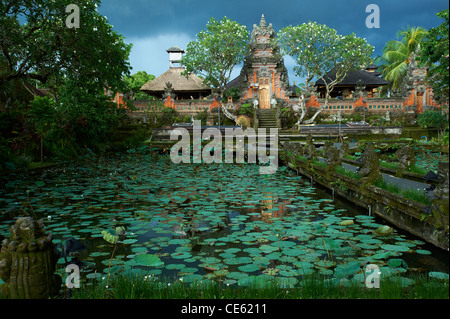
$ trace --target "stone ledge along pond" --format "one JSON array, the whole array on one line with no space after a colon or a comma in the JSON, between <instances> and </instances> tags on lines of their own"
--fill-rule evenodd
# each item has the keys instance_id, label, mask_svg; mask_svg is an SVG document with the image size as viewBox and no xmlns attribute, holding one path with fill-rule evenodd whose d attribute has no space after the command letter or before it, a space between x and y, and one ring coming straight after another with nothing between
<instances>
[{"instance_id":1,"label":"stone ledge along pond","mask_svg":"<svg viewBox=\"0 0 450 319\"><path fill-rule=\"evenodd\" d=\"M281 167L272 175L260 175L256 164L172 164L170 157L147 153L131 152L109 157L90 158L28 175L13 174L1 177L0 200L0 240L9 236L9 229L17 217L27 215L44 220L46 232L53 231L54 244L62 244L71 237L80 240L87 248L83 256L82 280L103 278L110 273L128 273L169 277L189 282L216 278L230 285L246 285L258 278L281 278L287 287L295 286L303 276L317 272L329 280L354 280L364 283L364 265L368 263L378 265L382 277L396 275L406 285L411 284L407 274L422 273L439 278L448 277L448 253L441 250L397 229L385 236L379 235L379 229L387 223L348 203L337 199L333 201L329 193ZM113 235L116 228L122 226L126 231L115 245L104 240L102 232L106 230ZM139 255L156 256L161 260L150 267L141 265ZM64 257L58 261L58 272L65 278Z\"/></svg>"}]
</instances>

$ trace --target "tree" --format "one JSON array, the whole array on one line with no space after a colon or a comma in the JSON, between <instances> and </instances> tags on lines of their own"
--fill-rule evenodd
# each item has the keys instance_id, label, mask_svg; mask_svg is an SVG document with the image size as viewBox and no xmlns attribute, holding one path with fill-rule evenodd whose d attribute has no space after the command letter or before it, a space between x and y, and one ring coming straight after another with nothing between
<instances>
[{"instance_id":1,"label":"tree","mask_svg":"<svg viewBox=\"0 0 450 319\"><path fill-rule=\"evenodd\" d=\"M326 106L331 92L337 84L341 82L351 70L360 69L369 63L374 48L363 39L358 37L354 34L343 36L338 34L337 31L324 25L317 24L316 22L309 22L298 26L289 26L282 29L278 34L278 40L282 51L295 59L296 63L294 70L295 74L305 78L305 85L300 88L302 100L299 106L301 113L298 124L302 122L306 114L305 99L304 95L312 89L312 81L316 79L321 79L325 82L326 94L325 105L321 107L307 123L313 121L322 111ZM335 73L335 78L330 79L325 76L332 69Z\"/></svg>"},{"instance_id":2,"label":"tree","mask_svg":"<svg viewBox=\"0 0 450 319\"><path fill-rule=\"evenodd\" d=\"M106 88L116 92L127 88L123 76L131 73L128 58L132 46L124 43L123 39L97 10L101 0L79 0L75 2L79 8L80 20L79 28L70 28L67 20L72 14L65 9L74 2L70 0L22 0L2 0L0 4L0 93L1 100L0 107L2 111L12 113L12 105L19 105L15 111L18 123L26 115L26 122L33 124L33 132L38 132L41 138L41 144L47 142L50 149L66 152L71 150L80 149L80 145L92 147L96 141L103 143L116 123L118 118L115 106L105 94ZM21 86L23 92L35 93L30 84L43 84L52 89L54 100L37 99L28 106L29 100L25 101L17 94L9 94L20 91L15 87ZM51 117L51 108L54 108L58 121L52 124L52 130L45 132L45 125ZM40 109L48 113L44 119L40 114ZM30 113L25 109L31 108Z\"/></svg>"},{"instance_id":3,"label":"tree","mask_svg":"<svg viewBox=\"0 0 450 319\"><path fill-rule=\"evenodd\" d=\"M0 58L6 62L7 72L0 74L0 82L10 81L17 78L26 79L36 79L45 84L50 78L57 79L56 84L62 84L67 78L76 79L80 85L93 84L117 90L124 88L122 74L129 74L129 67L128 56L132 46L124 43L121 35L112 30L112 26L107 23L106 17L102 16L97 10L101 0L77 0L80 16L80 28L69 28L65 23L70 13L66 13L66 7L74 1L68 0L55 0L51 1L43 0L25 1L7 0L0 3L0 23L2 27L0 31Z\"/></svg>"},{"instance_id":4,"label":"tree","mask_svg":"<svg viewBox=\"0 0 450 319\"><path fill-rule=\"evenodd\" d=\"M197 34L197 40L190 42L187 46L186 52L180 63L187 69L184 72L185 75L192 73L196 74L204 78L203 83L215 89L222 99L226 88L226 84L230 81L231 72L236 65L242 62L248 49L249 33L246 27L225 17L221 21L217 21L212 17L206 25L206 29ZM225 113L226 108L222 107Z\"/></svg>"},{"instance_id":5,"label":"tree","mask_svg":"<svg viewBox=\"0 0 450 319\"><path fill-rule=\"evenodd\" d=\"M417 123L421 126L425 128L432 127L437 128L439 131L439 135L443 135L445 131L445 130L448 126L448 122L446 116L440 113L442 112L439 111L426 111L418 115L417 119Z\"/></svg>"},{"instance_id":6,"label":"tree","mask_svg":"<svg viewBox=\"0 0 450 319\"><path fill-rule=\"evenodd\" d=\"M424 38L421 47L422 49L421 60L429 69L427 73L427 80L433 89L434 97L436 100L448 103L449 93L449 8L438 13L437 16L445 20L442 24L437 27L429 29Z\"/></svg>"},{"instance_id":7,"label":"tree","mask_svg":"<svg viewBox=\"0 0 450 319\"><path fill-rule=\"evenodd\" d=\"M43 153L44 139L50 134L52 127L55 123L56 109L55 111L54 100L46 96L44 97L35 97L33 101L30 103L30 107L28 110L28 119L33 125L40 139L40 161L43 162Z\"/></svg>"},{"instance_id":8,"label":"tree","mask_svg":"<svg viewBox=\"0 0 450 319\"><path fill-rule=\"evenodd\" d=\"M140 91L140 88L145 84L155 79L155 75L149 74L145 71L139 71L134 74L130 76L125 76L124 78L129 88L133 95L136 100L144 100L148 99L148 95L147 94Z\"/></svg>"},{"instance_id":9,"label":"tree","mask_svg":"<svg viewBox=\"0 0 450 319\"><path fill-rule=\"evenodd\" d=\"M383 49L383 55L375 60L376 63L381 63L382 74L387 81L391 82L391 89L399 90L401 87L407 72L408 65L411 61L412 54L417 53L420 49L420 45L426 33L425 29L421 27L409 27L406 29L398 32L398 37L401 37L400 41L396 40L388 41Z\"/></svg>"}]
</instances>

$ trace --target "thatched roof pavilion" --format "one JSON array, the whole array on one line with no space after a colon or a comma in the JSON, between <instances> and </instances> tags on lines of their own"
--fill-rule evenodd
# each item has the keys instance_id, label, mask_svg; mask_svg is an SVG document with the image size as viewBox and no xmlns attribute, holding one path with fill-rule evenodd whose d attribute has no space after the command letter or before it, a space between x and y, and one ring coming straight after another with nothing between
<instances>
[{"instance_id":1,"label":"thatched roof pavilion","mask_svg":"<svg viewBox=\"0 0 450 319\"><path fill-rule=\"evenodd\" d=\"M183 67L174 67L173 64L179 62L180 56L184 51L178 47L173 47L167 50L169 54L170 68L164 73L158 77L142 86L140 90L152 96L163 98L167 88L167 84L170 83L173 90L171 93L173 93L175 99L200 99L211 94L211 88L203 84L203 80L194 74L191 74L187 77L181 74L186 69Z\"/></svg>"}]
</instances>

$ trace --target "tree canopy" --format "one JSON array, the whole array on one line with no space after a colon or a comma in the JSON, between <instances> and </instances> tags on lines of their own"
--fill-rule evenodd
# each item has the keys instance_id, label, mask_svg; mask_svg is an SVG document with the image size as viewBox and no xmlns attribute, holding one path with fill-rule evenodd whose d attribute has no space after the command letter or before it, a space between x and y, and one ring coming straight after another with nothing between
<instances>
[{"instance_id":1,"label":"tree canopy","mask_svg":"<svg viewBox=\"0 0 450 319\"><path fill-rule=\"evenodd\" d=\"M144 100L148 99L149 96L145 93L141 92L140 89L143 85L155 79L155 75L149 74L145 71L139 71L129 76L125 76L124 78L135 99L138 100Z\"/></svg>"},{"instance_id":2,"label":"tree canopy","mask_svg":"<svg viewBox=\"0 0 450 319\"><path fill-rule=\"evenodd\" d=\"M305 102L303 94L309 91L313 85L312 80L318 79L322 79L325 84L326 94L325 107L331 92L335 86L345 78L349 71L361 69L370 63L373 50L373 48L365 39L357 37L354 33L344 36L340 35L332 28L313 22L309 22L296 26L289 26L282 29L278 34L277 40L280 44L283 53L293 57L296 63L294 70L295 74L306 79L305 84L302 88L302 101L299 106L302 112L298 123L301 123L306 113ZM329 79L325 76L331 69L335 71L336 75L334 79ZM316 113L308 122L312 122L322 110L322 107Z\"/></svg>"},{"instance_id":3,"label":"tree canopy","mask_svg":"<svg viewBox=\"0 0 450 319\"><path fill-rule=\"evenodd\" d=\"M278 40L283 52L294 58L296 62L294 69L296 75L306 77L305 86L310 87L312 79L321 79L326 83L327 95L331 92L335 85L343 80L349 71L363 68L370 62L373 48L365 39L357 37L354 33L343 36L338 34L337 31L325 25L318 24L315 22L310 22L297 26L289 26L282 29L278 34ZM327 73L334 69L336 72L336 78L330 81L324 77Z\"/></svg>"},{"instance_id":4,"label":"tree canopy","mask_svg":"<svg viewBox=\"0 0 450 319\"><path fill-rule=\"evenodd\" d=\"M437 16L445 20L437 27L429 29L423 40L421 60L429 69L427 73L427 79L433 89L435 99L448 103L449 93L449 14L449 8L438 13Z\"/></svg>"},{"instance_id":5,"label":"tree canopy","mask_svg":"<svg viewBox=\"0 0 450 319\"><path fill-rule=\"evenodd\" d=\"M186 67L185 74L194 73L204 78L204 83L213 88L222 96L225 91L225 86L230 80L231 72L236 65L242 62L248 49L249 33L246 27L225 17L220 21L211 18L207 24L206 29L197 34L197 40L193 41L188 44L186 52L182 59L181 64Z\"/></svg>"},{"instance_id":6,"label":"tree canopy","mask_svg":"<svg viewBox=\"0 0 450 319\"><path fill-rule=\"evenodd\" d=\"M75 7L72 0L5 0L0 2L0 123L0 161L9 160L16 154L36 158L36 150L39 149L41 161L47 155L59 157L71 156L85 147L103 146L117 122L120 114L117 107L105 93L107 88L114 92L127 90L127 85L123 78L130 73L129 55L132 45L124 43L124 37L113 30L113 26L97 11L101 0L78 0ZM38 97L43 94L34 87L49 88L48 98ZM79 24L73 27L72 15Z\"/></svg>"},{"instance_id":7,"label":"tree canopy","mask_svg":"<svg viewBox=\"0 0 450 319\"><path fill-rule=\"evenodd\" d=\"M421 27L410 27L410 26L405 29L398 32L398 36L401 40L396 40L388 41L383 49L383 53L381 57L376 59L377 63L381 63L382 74L385 79L391 83L390 85L392 89L399 90L401 87L407 72L408 66L411 60L412 54L417 54L420 49L420 45L426 33L425 29Z\"/></svg>"},{"instance_id":8,"label":"tree canopy","mask_svg":"<svg viewBox=\"0 0 450 319\"><path fill-rule=\"evenodd\" d=\"M7 70L0 75L0 81L9 81L16 78L29 79L35 79L45 83L51 79L61 84L67 79L75 79L81 85L96 83L100 86L107 86L116 90L123 88L122 74L129 74L130 65L127 59L132 46L123 43L123 36L112 30L112 26L108 24L107 19L98 12L99 0L81 0L77 1L80 17L80 28L70 28L65 24L69 14L65 9L74 1L66 0L59 0L49 1L43 0L25 1L7 0L0 3L0 23L1 27L0 36L0 58L4 63Z\"/></svg>"}]
</instances>

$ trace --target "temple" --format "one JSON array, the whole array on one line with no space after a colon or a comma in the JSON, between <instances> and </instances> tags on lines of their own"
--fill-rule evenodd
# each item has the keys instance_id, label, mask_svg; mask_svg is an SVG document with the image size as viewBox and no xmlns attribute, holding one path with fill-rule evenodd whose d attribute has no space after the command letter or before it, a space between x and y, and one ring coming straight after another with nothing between
<instances>
[{"instance_id":1,"label":"temple","mask_svg":"<svg viewBox=\"0 0 450 319\"><path fill-rule=\"evenodd\" d=\"M344 79L336 85L330 95L331 98L341 97L344 98L353 98L354 92L365 91L365 95L370 98L375 97L377 93L379 93L381 87L390 83L378 76L382 74L376 71L378 66L371 64L363 70L350 71ZM320 98L324 98L326 94L325 84L323 80L321 79L316 82L317 91ZM336 78L336 74L335 70L332 70L323 77L327 80L328 84Z\"/></svg>"},{"instance_id":2,"label":"temple","mask_svg":"<svg viewBox=\"0 0 450 319\"><path fill-rule=\"evenodd\" d=\"M391 92L389 97L381 97L381 88L390 82L380 78L380 73L375 70L379 67L372 64L363 69L349 72L345 78L335 86L326 104L325 101L325 86L322 80L316 81L315 88L303 96L299 96L298 86L289 84L288 72L279 45L275 40L276 34L271 23L267 24L263 14L258 25L254 24L252 30L247 53L240 74L226 85L226 90L237 89L239 98L229 96L220 102L216 98L210 87L204 85L202 79L191 73L188 78L181 74L185 69L179 64L185 51L177 46L168 49L170 67L167 71L155 79L142 86L141 90L163 102L164 106L172 108L183 115L193 115L202 111L216 112L221 103L225 109L223 113L230 114L241 107L241 105L250 103L258 110L257 117L262 121L267 120L267 125L273 126L275 122L275 108L292 106L298 104L304 98L305 105L308 109L321 108L325 114L340 112L351 113L364 107L369 112L403 111L420 113L428 109L439 107L433 98L432 91L425 83L426 70L417 66L414 57L408 67L408 71L402 88L397 92ZM152 107L148 101L136 101L135 106L139 112L145 111ZM335 71L331 70L324 76L327 81L333 80ZM232 120L234 116L226 116Z\"/></svg>"},{"instance_id":3,"label":"temple","mask_svg":"<svg viewBox=\"0 0 450 319\"><path fill-rule=\"evenodd\" d=\"M275 37L275 32L271 23L267 26L264 15L262 15L259 25L254 24L249 45L248 55L245 58L243 67L239 76L227 85L227 90L238 86L242 100L258 100L259 108L270 108L272 98L279 99L288 99L290 95L288 73L284 63L284 59L281 54L279 45L272 41Z\"/></svg>"}]
</instances>

